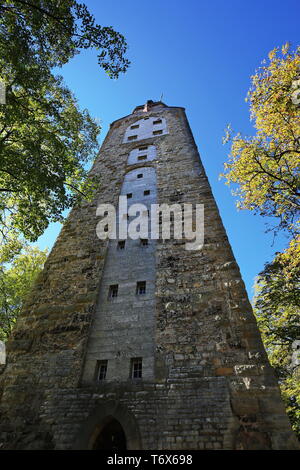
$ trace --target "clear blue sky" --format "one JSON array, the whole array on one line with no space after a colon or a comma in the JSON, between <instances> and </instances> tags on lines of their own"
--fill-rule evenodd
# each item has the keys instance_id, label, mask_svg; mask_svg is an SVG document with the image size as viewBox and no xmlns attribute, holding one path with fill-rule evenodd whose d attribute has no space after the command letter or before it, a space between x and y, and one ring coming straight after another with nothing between
<instances>
[{"instance_id":1,"label":"clear blue sky","mask_svg":"<svg viewBox=\"0 0 300 470\"><path fill-rule=\"evenodd\" d=\"M245 97L250 84L250 77L270 50L289 41L295 46L299 45L300 17L300 2L295 0L254 0L250 1L236 0L218 1L188 0L184 1L172 0L85 0L86 4L102 26L110 26L124 34L129 45L129 58L132 63L128 72L116 81L110 80L97 65L96 53L91 51L82 53L65 66L61 72L68 86L73 90L82 108L87 108L93 116L99 118L102 124L101 143L111 122L130 113L136 105L142 104L148 99L158 100L163 92L163 100L167 105L185 107L190 124L228 235L250 297L255 276L263 269L264 263L272 259L275 251L279 251L288 243L284 236L276 237L273 245L273 235L265 233L265 220L248 212L236 210L235 201L228 188L218 176L222 170L229 149L223 146L221 139L227 124L231 123L234 129L247 134L253 133ZM38 242L39 246L51 248L60 230L59 224L52 224Z\"/></svg>"}]
</instances>

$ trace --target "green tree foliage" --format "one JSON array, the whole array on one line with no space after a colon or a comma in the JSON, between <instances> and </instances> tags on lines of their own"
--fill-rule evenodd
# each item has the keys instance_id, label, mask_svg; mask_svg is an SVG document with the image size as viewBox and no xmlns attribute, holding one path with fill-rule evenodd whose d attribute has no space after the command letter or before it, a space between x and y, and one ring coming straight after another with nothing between
<instances>
[{"instance_id":1,"label":"green tree foliage","mask_svg":"<svg viewBox=\"0 0 300 470\"><path fill-rule=\"evenodd\" d=\"M269 358L277 373L282 392L293 427L300 438L300 374L297 356L300 337L300 250L299 245L300 171L300 47L291 53L287 43L279 52L277 48L270 52L268 61L264 61L262 65L252 78L252 85L249 91L247 100L250 104L250 110L256 133L253 137L244 137L240 134L233 136L231 129L228 129L225 142L231 141L231 150L224 174L228 184L235 184L238 208L251 210L262 216L272 217L278 221L276 230L287 230L291 239L289 247L282 253L278 253L273 261L267 264L258 278L255 300L255 312Z\"/></svg>"},{"instance_id":2,"label":"green tree foliage","mask_svg":"<svg viewBox=\"0 0 300 470\"><path fill-rule=\"evenodd\" d=\"M61 66L65 64L81 50L93 48L99 51L98 56L98 63L110 77L117 78L120 72L125 72L130 62L125 57L127 45L123 35L115 31L110 27L102 27L95 23L95 19L84 4L71 0L0 0L1 58L3 62L12 66L16 70L26 65L27 54L33 55L33 57L40 66L47 67Z\"/></svg>"},{"instance_id":3,"label":"green tree foliage","mask_svg":"<svg viewBox=\"0 0 300 470\"><path fill-rule=\"evenodd\" d=\"M11 249L0 254L0 340L5 340L9 335L20 312L22 306L28 295L30 295L30 290L34 281L41 270L47 257L47 250L41 251L36 247L23 245L16 239L14 246L14 250ZM13 258L12 263L7 263Z\"/></svg>"},{"instance_id":4,"label":"green tree foliage","mask_svg":"<svg viewBox=\"0 0 300 470\"><path fill-rule=\"evenodd\" d=\"M257 282L256 295L254 301L255 313L262 336L270 361L278 376L282 393L293 428L300 438L300 319L300 239L292 240L289 246L283 253L279 253L272 262L267 264L264 270L259 276Z\"/></svg>"},{"instance_id":5,"label":"green tree foliage","mask_svg":"<svg viewBox=\"0 0 300 470\"><path fill-rule=\"evenodd\" d=\"M99 127L86 110L81 111L74 97L64 84L62 78L53 74L53 67L60 67L77 54L81 49L94 48L98 50L98 62L109 76L115 78L128 67L128 62L124 55L127 47L123 36L111 28L98 26L85 5L69 0L60 2L56 0L0 1L0 80L6 85L6 104L0 104L0 238L7 243L18 234L33 242L41 235L50 222L61 220L62 212L73 205L81 197L90 195L97 182L86 178L86 163L95 156Z\"/></svg>"},{"instance_id":6,"label":"green tree foliage","mask_svg":"<svg viewBox=\"0 0 300 470\"><path fill-rule=\"evenodd\" d=\"M299 219L300 203L299 199L300 193L300 103L300 47L294 52L289 52L289 46L284 45L280 54L277 48L269 53L269 62L264 64L252 78L252 84L247 99L250 103L250 110L256 133L255 137L243 137L240 133L233 137L230 129L225 140L231 140L232 144L228 162L225 165L225 176L228 184L237 184L238 188L235 193L238 197L238 208L253 210L263 216L270 216L278 218L280 228L286 228L291 231L297 231L297 223Z\"/></svg>"}]
</instances>

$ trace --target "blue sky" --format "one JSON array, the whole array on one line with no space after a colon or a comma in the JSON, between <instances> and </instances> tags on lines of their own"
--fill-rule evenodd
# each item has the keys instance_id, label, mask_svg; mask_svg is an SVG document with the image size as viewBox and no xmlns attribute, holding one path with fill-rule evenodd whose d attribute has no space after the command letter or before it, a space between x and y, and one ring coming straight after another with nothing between
<instances>
[{"instance_id":1,"label":"blue sky","mask_svg":"<svg viewBox=\"0 0 300 470\"><path fill-rule=\"evenodd\" d=\"M86 4L95 17L97 22L103 26L112 26L124 35L129 45L128 56L132 63L128 72L117 80L110 80L97 65L96 51L84 52L77 56L61 70L67 84L75 94L82 108L87 108L93 116L99 118L102 128L100 143L105 136L111 122L130 113L135 106L142 104L149 99L158 100L163 92L163 100L168 106L184 106L231 244L251 299L254 277L264 268L264 263L271 260L275 252L283 249L287 243L286 237L278 236L274 242L272 233L266 233L266 220L245 211L237 211L234 198L229 189L219 177L230 148L221 144L225 128L229 122L235 130L247 134L254 134L245 97L250 85L250 78L270 50L289 41L295 48L299 43L299 28L300 5L297 0L260 0L244 1L238 0L216 1L188 0L184 2L176 0L104 0L85 0ZM38 246L51 248L60 230L59 224L52 224L38 241Z\"/></svg>"}]
</instances>

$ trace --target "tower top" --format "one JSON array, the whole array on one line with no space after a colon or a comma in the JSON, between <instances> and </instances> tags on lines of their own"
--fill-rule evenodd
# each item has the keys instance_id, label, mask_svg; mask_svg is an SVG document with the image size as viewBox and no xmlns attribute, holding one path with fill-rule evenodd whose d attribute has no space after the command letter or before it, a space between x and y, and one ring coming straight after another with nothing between
<instances>
[{"instance_id":1,"label":"tower top","mask_svg":"<svg viewBox=\"0 0 300 470\"><path fill-rule=\"evenodd\" d=\"M173 106L169 106L160 100L159 101L147 100L145 104L137 106L133 109L132 113L116 120L110 123L110 127L111 127L116 123L123 120L123 119L131 117L133 115L138 115L142 116L144 112L145 113L152 111L157 112L155 111L160 111L163 109L180 109L184 111L186 111L184 107Z\"/></svg>"},{"instance_id":2,"label":"tower top","mask_svg":"<svg viewBox=\"0 0 300 470\"><path fill-rule=\"evenodd\" d=\"M159 101L147 100L145 104L144 105L140 105L134 108L133 113L145 112L149 112L152 108L157 107L167 107L167 105L161 101Z\"/></svg>"}]
</instances>

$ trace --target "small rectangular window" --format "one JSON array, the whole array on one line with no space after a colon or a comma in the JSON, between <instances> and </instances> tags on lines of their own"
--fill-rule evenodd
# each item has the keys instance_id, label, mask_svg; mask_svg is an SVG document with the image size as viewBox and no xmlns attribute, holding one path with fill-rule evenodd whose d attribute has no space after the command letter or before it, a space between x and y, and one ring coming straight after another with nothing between
<instances>
[{"instance_id":1,"label":"small rectangular window","mask_svg":"<svg viewBox=\"0 0 300 470\"><path fill-rule=\"evenodd\" d=\"M133 198L132 197L132 193L128 193L127 195L127 199Z\"/></svg>"},{"instance_id":2,"label":"small rectangular window","mask_svg":"<svg viewBox=\"0 0 300 470\"><path fill-rule=\"evenodd\" d=\"M153 125L161 124L163 122L161 121L163 120L159 119L155 121L153 121Z\"/></svg>"},{"instance_id":3,"label":"small rectangular window","mask_svg":"<svg viewBox=\"0 0 300 470\"><path fill-rule=\"evenodd\" d=\"M156 130L158 131L153 131L153 135L158 135L162 134L162 130Z\"/></svg>"},{"instance_id":4,"label":"small rectangular window","mask_svg":"<svg viewBox=\"0 0 300 470\"><path fill-rule=\"evenodd\" d=\"M148 246L148 239L140 239L140 242L141 246Z\"/></svg>"},{"instance_id":5,"label":"small rectangular window","mask_svg":"<svg viewBox=\"0 0 300 470\"><path fill-rule=\"evenodd\" d=\"M145 190L144 192L144 196L146 196L150 195L150 190Z\"/></svg>"},{"instance_id":6,"label":"small rectangular window","mask_svg":"<svg viewBox=\"0 0 300 470\"><path fill-rule=\"evenodd\" d=\"M108 298L111 299L116 298L118 295L118 284L114 285L112 285L109 287L109 291Z\"/></svg>"},{"instance_id":7,"label":"small rectangular window","mask_svg":"<svg viewBox=\"0 0 300 470\"><path fill-rule=\"evenodd\" d=\"M136 294L138 295L142 295L146 293L146 281L139 281L138 283L137 281L136 290Z\"/></svg>"},{"instance_id":8,"label":"small rectangular window","mask_svg":"<svg viewBox=\"0 0 300 470\"><path fill-rule=\"evenodd\" d=\"M139 125L133 125L129 128L131 129L135 129L139 128Z\"/></svg>"},{"instance_id":9,"label":"small rectangular window","mask_svg":"<svg viewBox=\"0 0 300 470\"><path fill-rule=\"evenodd\" d=\"M121 250L125 249L125 240L120 240L122 241L119 241L117 246L119 250Z\"/></svg>"},{"instance_id":10,"label":"small rectangular window","mask_svg":"<svg viewBox=\"0 0 300 470\"><path fill-rule=\"evenodd\" d=\"M128 141L136 140L137 139L137 135L133 135L128 137Z\"/></svg>"},{"instance_id":11,"label":"small rectangular window","mask_svg":"<svg viewBox=\"0 0 300 470\"><path fill-rule=\"evenodd\" d=\"M108 361L106 360L100 360L102 361L97 361L96 370L96 380L99 381L105 380L107 373L107 369Z\"/></svg>"},{"instance_id":12,"label":"small rectangular window","mask_svg":"<svg viewBox=\"0 0 300 470\"><path fill-rule=\"evenodd\" d=\"M142 146L138 148L139 151L143 151L148 149L148 148L147 144L146 146Z\"/></svg>"},{"instance_id":13,"label":"small rectangular window","mask_svg":"<svg viewBox=\"0 0 300 470\"><path fill-rule=\"evenodd\" d=\"M139 174L138 173L137 178L143 178L143 174Z\"/></svg>"},{"instance_id":14,"label":"small rectangular window","mask_svg":"<svg viewBox=\"0 0 300 470\"><path fill-rule=\"evenodd\" d=\"M142 156L138 156L138 160L140 161L145 160L147 159L147 155L140 155Z\"/></svg>"},{"instance_id":15,"label":"small rectangular window","mask_svg":"<svg viewBox=\"0 0 300 470\"><path fill-rule=\"evenodd\" d=\"M130 376L133 380L134 379L142 378L142 358L132 358L131 361L131 365Z\"/></svg>"}]
</instances>

